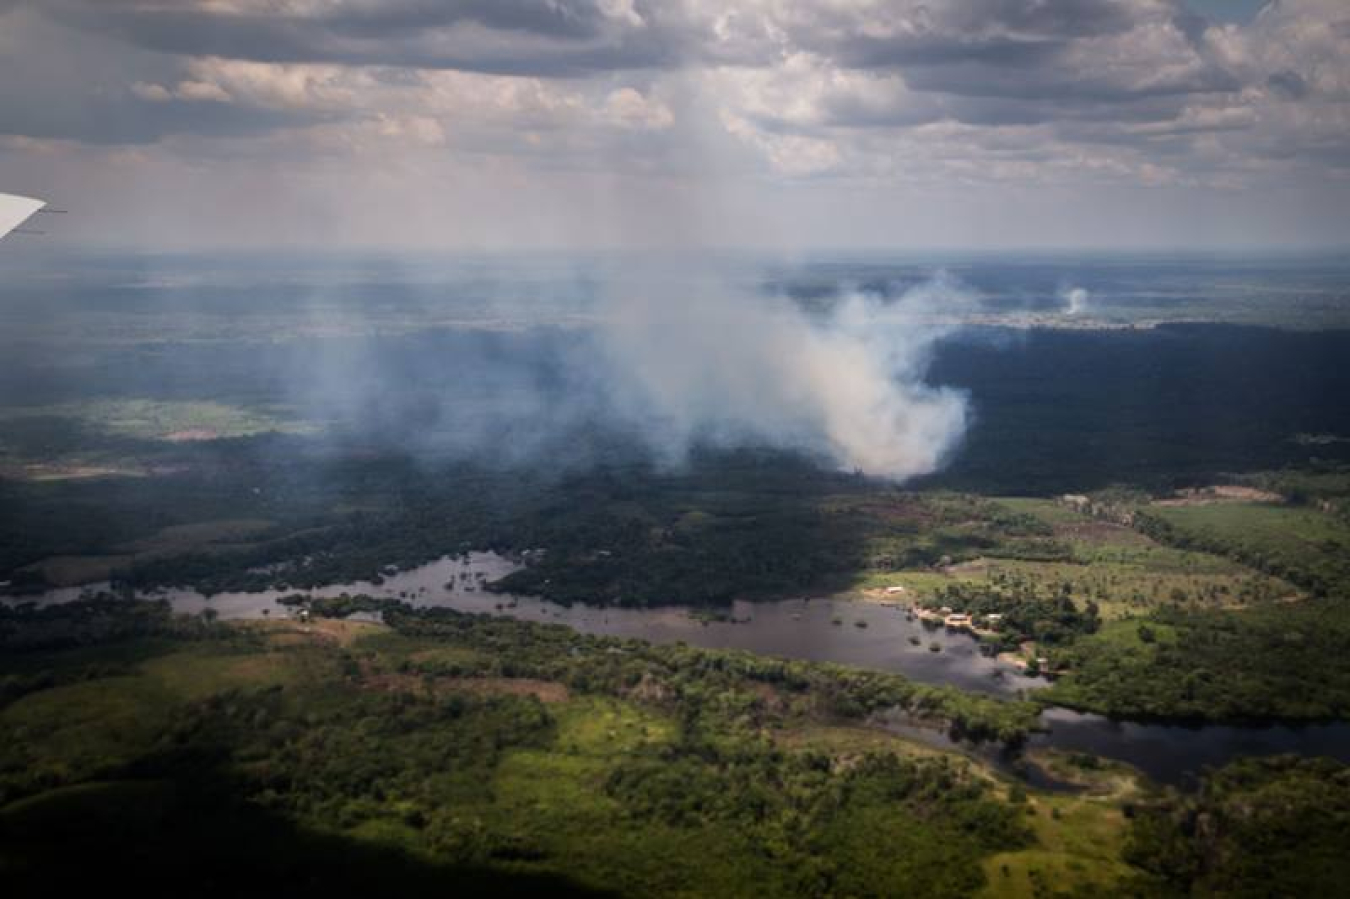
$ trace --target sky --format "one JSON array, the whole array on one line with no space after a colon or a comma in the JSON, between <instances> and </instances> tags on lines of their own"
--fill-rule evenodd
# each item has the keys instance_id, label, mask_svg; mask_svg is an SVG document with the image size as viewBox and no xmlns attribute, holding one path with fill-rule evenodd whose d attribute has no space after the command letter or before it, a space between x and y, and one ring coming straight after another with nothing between
<instances>
[{"instance_id":1,"label":"sky","mask_svg":"<svg viewBox=\"0 0 1350 899\"><path fill-rule=\"evenodd\" d=\"M41 197L71 213L47 224L51 245L109 245L141 249L356 248L439 250L723 248L914 250L1272 248L1344 246L1350 220L1350 3L1341 0L603 0L0 0L0 191Z\"/></svg>"}]
</instances>

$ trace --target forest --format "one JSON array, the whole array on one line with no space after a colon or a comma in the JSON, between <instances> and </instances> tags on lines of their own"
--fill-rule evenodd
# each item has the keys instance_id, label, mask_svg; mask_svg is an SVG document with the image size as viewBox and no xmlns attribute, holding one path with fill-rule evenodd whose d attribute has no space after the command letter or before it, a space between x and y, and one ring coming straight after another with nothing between
<instances>
[{"instance_id":1,"label":"forest","mask_svg":"<svg viewBox=\"0 0 1350 899\"><path fill-rule=\"evenodd\" d=\"M941 475L897 486L798 451L707 446L665 463L623 435L592 427L552 434L543 465L458 452L410 451L346 422L319 434L267 397L266 371L227 366L213 395L136 401L128 359L171 373L183 365L174 348L108 363L108 397L81 403L59 395L5 413L0 482L0 822L5 870L19 886L88 887L146 877L142 833L166 849L148 883L154 890L193 876L205 895L234 895L267 878L303 894L460 884L469 892L690 895L1107 895L1268 894L1273 873L1246 858L1338 844L1336 803L1316 807L1313 780L1341 795L1345 768L1332 760L1256 760L1203 774L1196 792L1157 784L1117 761L1036 746L1044 708L1063 707L1132 721L1202 723L1336 722L1350 713L1349 474L1333 411L1251 383L1282 410L1276 422L1220 415L1207 444L1186 409L1246 380L1226 351L1244 347L1278 370L1335 354L1341 337L1162 328L1150 334L1032 335L1012 358L978 341L936 359L947 381L976 387L976 428ZM468 550L496 550L518 567L488 587L504 605L518 595L595 608L662 609L729 624L734 602L818 598L895 607L896 616L949 607L979 621L978 649L1052 676L1021 695L969 693L878 670L575 633L558 626L416 608L387 596L308 597L310 587L384 579ZM292 595L272 620L240 622L176 616L169 603L131 599L171 585L218 594L272 588ZM1192 396L1111 412L1093 399L1145 376L1156 360L1198 382ZM1334 895L1339 865L1329 849L1300 857L1300 886ZM1058 376L1103 352L1116 361L1105 386ZM91 596L62 605L25 605L50 589L86 585ZM198 428L221 432L215 439L175 443L164 435ZM1018 401L1045 389L1061 398L1018 413ZM945 658L919 637L890 650ZM64 864L75 844L90 865Z\"/></svg>"},{"instance_id":2,"label":"forest","mask_svg":"<svg viewBox=\"0 0 1350 899\"><path fill-rule=\"evenodd\" d=\"M22 891L131 884L158 892L191 875L203 895L234 895L261 882L305 895L365 889L428 891L441 885L514 894L564 894L883 896L916 889L937 897L1053 888L1064 895L1262 894L1297 855L1299 888L1333 891L1344 870L1341 840L1347 810L1324 801L1327 789L1341 796L1350 770L1331 761L1251 760L1210 774L1196 794L1151 787L1087 756L1053 762L1058 774L1079 782L1072 792L1044 793L971 756L929 748L870 726L871 711L898 706L928 726L948 727L960 738L1015 739L1032 721L1025 706L923 687L876 672L576 634L563 627L383 604L387 625L331 619L230 623L174 616L165 604L107 599L0 615L4 685L0 713L0 857L9 883ZM374 608L370 600L326 609L340 616Z\"/></svg>"}]
</instances>

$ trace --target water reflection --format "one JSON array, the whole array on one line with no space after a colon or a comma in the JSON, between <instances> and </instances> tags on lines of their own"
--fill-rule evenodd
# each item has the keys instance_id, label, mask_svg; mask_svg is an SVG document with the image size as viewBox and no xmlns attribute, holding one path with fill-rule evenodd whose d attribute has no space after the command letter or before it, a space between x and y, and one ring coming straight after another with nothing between
<instances>
[{"instance_id":1,"label":"water reflection","mask_svg":"<svg viewBox=\"0 0 1350 899\"><path fill-rule=\"evenodd\" d=\"M650 609L561 605L527 597L514 597L491 592L483 586L515 570L517 563L493 553L445 558L382 578L382 582L359 581L313 589L218 594L208 597L191 590L167 590L145 596L167 598L176 610L193 615L212 608L223 619L285 617L293 611L276 600L298 592L315 597L357 594L403 599L418 607L440 607L566 625L584 633L637 638L659 643L683 642L705 648L731 648L789 658L842 663L900 673L918 682L953 686L990 695L1016 696L1046 684L1044 680L1022 676L1013 666L981 654L975 640L966 634L926 627L900 606L819 599L799 599L765 603L736 602L721 621L706 619L688 607L672 606ZM1120 721L1051 708L1040 718L1046 730L1031 737L1027 746L1091 753L1131 764L1158 782L1189 787L1205 767L1218 766L1239 757L1287 752L1330 756L1350 763L1350 722L1295 727L1275 725L1258 727L1164 725ZM98 583L89 587L54 590L36 597L9 597L6 602L62 603L109 587ZM942 748L972 751L927 728L907 735ZM1006 758L989 756L992 746L974 752L1008 771ZM890 730L907 727L902 721L881 722ZM1030 769L1034 785L1039 775L1034 768L1015 769L1024 775Z\"/></svg>"}]
</instances>

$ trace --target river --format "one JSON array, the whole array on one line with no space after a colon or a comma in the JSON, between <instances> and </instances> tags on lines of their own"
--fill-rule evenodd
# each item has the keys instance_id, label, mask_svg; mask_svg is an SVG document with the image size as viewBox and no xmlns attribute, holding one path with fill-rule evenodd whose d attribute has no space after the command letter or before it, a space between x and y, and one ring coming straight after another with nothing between
<instances>
[{"instance_id":1,"label":"river","mask_svg":"<svg viewBox=\"0 0 1350 899\"><path fill-rule=\"evenodd\" d=\"M733 604L723 620L710 620L687 607L633 608L560 605L535 598L509 596L486 591L484 584L512 572L514 562L492 553L472 553L464 557L448 557L385 577L381 584L361 581L312 589L206 595L176 588L145 596L168 599L176 610L194 614L213 608L222 619L285 617L293 611L276 600L298 592L314 596L335 596L345 593L400 598L420 607L438 607L567 625L583 633L637 638L660 643L682 642L705 648L731 648L791 658L842 663L899 673L921 683L949 685L990 695L1016 697L1046 684L1043 679L1026 677L1010 665L982 654L972 636L923 625L900 606L818 598ZM1040 716L1046 730L1032 735L1028 746L1094 754L1126 762L1160 783L1190 787L1201 770L1245 756L1288 752L1306 755L1326 755L1350 763L1350 722L1295 726L1193 726L1128 722L1051 707ZM96 584L81 588L66 588L31 597L9 598L7 602L61 603L108 586Z\"/></svg>"}]
</instances>

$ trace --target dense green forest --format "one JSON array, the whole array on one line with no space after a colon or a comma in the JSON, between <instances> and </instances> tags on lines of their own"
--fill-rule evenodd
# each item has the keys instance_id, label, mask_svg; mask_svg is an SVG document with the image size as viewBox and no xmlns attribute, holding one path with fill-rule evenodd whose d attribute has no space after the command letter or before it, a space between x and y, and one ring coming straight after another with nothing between
<instances>
[{"instance_id":1,"label":"dense green forest","mask_svg":"<svg viewBox=\"0 0 1350 899\"><path fill-rule=\"evenodd\" d=\"M1328 760L1288 757L1243 760L1212 773L1195 796L1173 796L1135 811L1127 839L1124 857L1151 875L1131 887L1139 895L1264 897L1269 896L1331 896L1343 893L1350 869L1345 833L1350 826L1350 769Z\"/></svg>"},{"instance_id":2,"label":"dense green forest","mask_svg":"<svg viewBox=\"0 0 1350 899\"><path fill-rule=\"evenodd\" d=\"M980 857L1030 842L1023 816L959 758L861 750L844 756L787 748L778 735L817 720L857 720L872 708L899 703L937 724L1012 736L1029 721L1026 708L917 687L869 672L579 636L561 628L458 615L389 610L392 628L235 625L173 619L163 606L110 600L4 615L5 708L0 709L0 827L9 882L54 889L85 881L98 863L100 880L143 876L144 855L119 836L130 828L179 854L146 874L160 888L190 869L201 873L205 893L229 894L264 876L305 891L387 878L386 889L439 882L539 888L557 876L567 888L718 895L881 895L918 885L928 895L963 895L981 885ZM85 854L85 866L73 869L62 862L72 850ZM352 859L334 862L350 843Z\"/></svg>"},{"instance_id":3,"label":"dense green forest","mask_svg":"<svg viewBox=\"0 0 1350 899\"><path fill-rule=\"evenodd\" d=\"M1333 895L1342 869L1350 771L1333 761L1250 760L1210 774L1195 795L1156 789L1120 768L1080 754L1049 763L1074 789L1043 794L961 753L940 751L867 726L870 711L899 704L915 718L968 737L1014 738L1029 724L1029 706L921 687L878 672L581 635L561 627L360 600L315 609L332 615L381 608L388 625L332 620L232 623L174 616L165 605L108 599L0 614L0 861L8 883L26 895L125 885L160 893L189 876L201 895L233 895L265 885L305 895L361 890L498 892L508 894L839 896L934 895Z\"/></svg>"},{"instance_id":4,"label":"dense green forest","mask_svg":"<svg viewBox=\"0 0 1350 899\"><path fill-rule=\"evenodd\" d=\"M1121 764L1026 745L1045 704L1134 719L1197 722L1323 721L1350 716L1350 483L1340 443L1308 426L1326 410L1291 407L1271 423L1225 409L1216 423L1190 421L1188 410L1224 391L1209 382L1163 409L1101 407L1065 378L1062 407L984 407L968 448L943 474L902 488L785 451L706 449L666 467L611 433L560 432L544 467L454 454L417 455L352 432L315 436L267 404L113 400L15 413L0 439L0 577L15 600L52 586L110 581L113 595L54 607L0 606L0 874L22 894L133 883L160 893L190 879L202 895L233 895L275 885L303 895L397 890L612 895L1336 895L1343 876L1347 770L1331 760L1247 760L1207 774L1194 794L1152 784ZM573 603L651 608L679 603L715 620L735 601L821 596L972 613L980 645L1054 674L1042 689L1005 701L852 667L577 634L562 627L412 608L384 597L294 598L313 618L238 623L175 616L168 604L126 600L133 591L178 584L210 593L366 581L469 549L496 550L522 565L490 589ZM994 375L949 358L947 374L997 398ZM1087 343L1117 354L1122 380L1148 359L1097 335ZM162 434L202 424L228 433L199 443L168 443ZM1166 364L1191 370L1176 333L1138 339L1167 344ZM1030 341L1087 367L1086 351L1037 334ZM1214 425L1223 433L1218 454L1197 433ZM1042 388L1056 363L1027 361ZM1201 355L1218 353L1227 334L1202 339ZM1048 775L1038 789L1017 772Z\"/></svg>"},{"instance_id":5,"label":"dense green forest","mask_svg":"<svg viewBox=\"0 0 1350 899\"><path fill-rule=\"evenodd\" d=\"M767 599L908 585L908 602L998 617L988 647L1048 659L1059 680L1039 699L1118 716L1198 720L1321 719L1342 715L1350 702L1350 663L1336 648L1350 630L1343 551L1350 539L1337 499L1347 478L1341 468L1310 469L1291 501L1163 505L1145 492L1120 490L1097 494L1093 514L1055 501L998 499L938 491L908 491L852 475L823 471L808 458L746 451L700 455L688 469L668 471L633 462L545 477L463 464L429 468L405 459L331 460L315 470L242 489L264 470L263 457L215 475L187 474L150 479L134 490L118 479L3 485L18 502L0 506L11 558L56 560L11 572L12 590L39 585L47 574L103 564L117 589L182 583L208 592L273 587L297 589L359 579L381 582L383 572L476 547L529 556L528 563L490 588L559 601L646 606L675 603L721 607L735 599ZM110 542L122 521L144 522L135 541ZM1289 484L1294 474L1276 472L1261 483Z\"/></svg>"}]
</instances>

